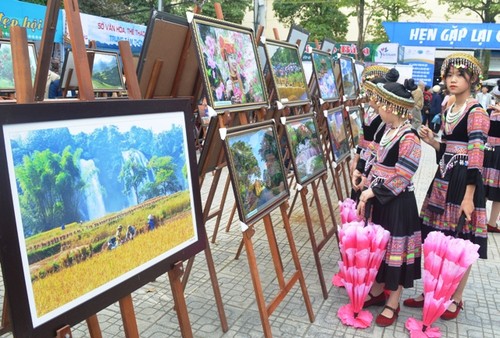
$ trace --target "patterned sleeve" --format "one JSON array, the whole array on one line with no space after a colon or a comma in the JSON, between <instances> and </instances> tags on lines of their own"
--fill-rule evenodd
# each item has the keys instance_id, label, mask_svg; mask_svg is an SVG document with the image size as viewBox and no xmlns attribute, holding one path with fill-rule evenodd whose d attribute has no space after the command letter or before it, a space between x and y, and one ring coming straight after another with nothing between
<instances>
[{"instance_id":1,"label":"patterned sleeve","mask_svg":"<svg viewBox=\"0 0 500 338\"><path fill-rule=\"evenodd\" d=\"M385 204L387 203L402 192L410 185L412 177L413 177L418 167L421 155L421 149L419 137L412 132L402 135L399 145L399 149L398 160L395 166L394 174L386 178L382 184L377 185L372 188L375 195L381 204Z\"/></svg>"},{"instance_id":2,"label":"patterned sleeve","mask_svg":"<svg viewBox=\"0 0 500 338\"><path fill-rule=\"evenodd\" d=\"M468 140L468 161L467 184L474 184L477 180L477 175L481 175L483 167L484 151L484 144L486 143L490 124L490 119L486 112L483 108L476 106L469 113L467 122Z\"/></svg>"}]
</instances>

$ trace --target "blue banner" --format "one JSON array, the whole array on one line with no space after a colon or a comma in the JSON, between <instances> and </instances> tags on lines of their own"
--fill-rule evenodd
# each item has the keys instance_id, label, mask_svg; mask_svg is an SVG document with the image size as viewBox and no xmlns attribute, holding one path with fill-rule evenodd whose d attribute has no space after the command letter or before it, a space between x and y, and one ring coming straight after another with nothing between
<instances>
[{"instance_id":1,"label":"blue banner","mask_svg":"<svg viewBox=\"0 0 500 338\"><path fill-rule=\"evenodd\" d=\"M383 25L389 38L390 42L398 43L406 46L419 46L460 49L481 49L500 50L500 24L490 23L432 23L410 22L383 22Z\"/></svg>"},{"instance_id":2,"label":"blue banner","mask_svg":"<svg viewBox=\"0 0 500 338\"><path fill-rule=\"evenodd\" d=\"M10 38L10 27L15 26L21 26L26 28L28 41L37 41L41 40L46 12L46 6L12 0L0 0L0 30L3 34L4 38ZM63 21L61 11L59 11L58 19L55 33L54 42L58 43L62 43L63 39Z\"/></svg>"}]
</instances>

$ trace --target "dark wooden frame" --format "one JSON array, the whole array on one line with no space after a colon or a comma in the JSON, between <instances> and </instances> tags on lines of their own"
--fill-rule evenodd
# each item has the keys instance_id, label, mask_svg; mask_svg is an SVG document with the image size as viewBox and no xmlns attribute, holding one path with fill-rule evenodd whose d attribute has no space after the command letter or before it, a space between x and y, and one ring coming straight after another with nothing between
<instances>
[{"instance_id":1,"label":"dark wooden frame","mask_svg":"<svg viewBox=\"0 0 500 338\"><path fill-rule=\"evenodd\" d=\"M35 43L29 41L28 46L28 50L33 52L35 59L35 64L31 66L31 71L32 80L33 84L35 80L35 76L37 68L37 52ZM0 93L12 93L16 91L16 90L15 86L11 88L0 88ZM11 56L12 54L12 50L11 41L8 39L0 39L0 47L2 44L6 44L10 45L11 51ZM13 61L10 65L12 70L12 73L14 73ZM6 65L2 59L2 66L5 67Z\"/></svg>"},{"instance_id":2,"label":"dark wooden frame","mask_svg":"<svg viewBox=\"0 0 500 338\"><path fill-rule=\"evenodd\" d=\"M195 14L191 22L191 26L194 38L202 76L205 86L205 90L207 97L208 104L214 108L217 112L232 111L230 112L245 111L266 107L269 105L267 89L259 61L255 40L252 29L239 25ZM242 103L217 103L212 92L206 58L202 50L202 39L199 30L202 25L239 34L248 38L248 43L252 44L253 55L249 57L249 60L253 60L255 64L256 77L262 90L262 101L257 102L253 101ZM238 83L244 95L247 95L243 91L244 86L242 82ZM220 50L216 49L214 55L220 56ZM236 54L241 51L235 50L232 54ZM228 72L228 65L223 65ZM216 44L220 44L220 39ZM219 102L228 102L227 101L217 101ZM237 75L241 77L242 74ZM242 81L240 79L236 82Z\"/></svg>"},{"instance_id":3,"label":"dark wooden frame","mask_svg":"<svg viewBox=\"0 0 500 338\"><path fill-rule=\"evenodd\" d=\"M341 77L342 79L342 84L344 91L344 93L346 100L353 100L357 98L358 94L357 76L356 75L354 63L352 59L352 58L345 56L341 56L339 59ZM351 69L350 68L349 74L352 76L354 93L346 93L345 86L346 81L344 79L344 70L342 66L343 63L348 64L349 64Z\"/></svg>"},{"instance_id":4,"label":"dark wooden frame","mask_svg":"<svg viewBox=\"0 0 500 338\"><path fill-rule=\"evenodd\" d=\"M246 224L250 225L257 221L288 199L289 195L289 190L286 173L283 163L281 148L278 139L278 134L275 127L274 120L262 122L227 129L227 134L224 140L225 151L230 175L240 220ZM270 128L273 134L274 145L278 151L274 160L279 167L282 177L282 182L284 189L280 194L276 195L253 214L249 216L250 212L245 213L243 206L243 200L239 193L239 190L241 186L238 172L235 166L235 160L230 145L230 141L232 137L247 134L255 133Z\"/></svg>"},{"instance_id":5,"label":"dark wooden frame","mask_svg":"<svg viewBox=\"0 0 500 338\"><path fill-rule=\"evenodd\" d=\"M298 46L299 56L302 58L303 55L307 45L308 39L310 35L308 31L301 27L297 25L292 24L292 25L288 33L287 39L286 41L292 44L297 44L297 41L300 40L300 44Z\"/></svg>"},{"instance_id":6,"label":"dark wooden frame","mask_svg":"<svg viewBox=\"0 0 500 338\"><path fill-rule=\"evenodd\" d=\"M63 90L71 90L78 89L78 80L76 74L74 71L75 67L73 53L69 48L66 52L61 75L60 82L60 88ZM92 70L91 73L91 80L93 79L94 73L94 67L93 67L96 55L111 55L115 57L120 77L121 86L114 88L99 89L93 88L93 92L101 92L105 93L110 92L122 92L126 91L125 82L124 84L123 78L122 65L119 57L117 52L113 52L101 50L91 50L87 50L87 55L89 59L92 63L90 66Z\"/></svg>"},{"instance_id":7,"label":"dark wooden frame","mask_svg":"<svg viewBox=\"0 0 500 338\"><path fill-rule=\"evenodd\" d=\"M57 330L68 325L72 326L91 316L163 274L172 270L177 262L187 259L204 249L206 241L205 231L202 227L201 200L196 168L196 158L194 144L187 142L186 146L188 150L186 159L189 164L188 170L190 179L194 222L196 228L195 239L184 248L160 259L147 268L138 269L135 273L114 286L101 289L96 296L72 306L69 310L59 314L35 327L31 318L32 309L28 299L26 280L30 279L23 268L23 260L28 261L21 249L17 228L16 213L14 209L14 200L11 190L17 188L11 186L8 167L4 131L3 127L0 136L1 189L0 198L5 225L0 229L0 241L3 276L10 306L14 335L21 337L33 336L44 337L55 336ZM193 139L189 100L155 100L145 101L115 100L113 101L71 102L43 104L4 105L0 117L0 125L31 123L41 123L53 121L67 121L77 119L137 116L139 120L142 114L149 114L175 112L183 113L184 119L186 140Z\"/></svg>"},{"instance_id":8,"label":"dark wooden frame","mask_svg":"<svg viewBox=\"0 0 500 338\"><path fill-rule=\"evenodd\" d=\"M316 82L318 89L319 97L326 102L334 102L340 100L339 87L335 77L335 65L332 61L331 55L325 52L313 48L311 55L311 61L313 65L313 71L315 76ZM322 57L326 62L330 64L332 72L331 75L335 84L336 91L337 95L332 97L324 97L321 91L319 76L319 69L317 69L315 61L315 55Z\"/></svg>"},{"instance_id":9,"label":"dark wooden frame","mask_svg":"<svg viewBox=\"0 0 500 338\"><path fill-rule=\"evenodd\" d=\"M300 115L286 118L285 128L286 132L289 152L291 160L293 164L293 168L297 182L301 185L305 185L314 180L318 177L324 174L327 170L326 162L323 151L322 144L320 137L320 131L318 127L316 117L314 113L309 113L311 114ZM290 125L292 124L301 123L302 126L306 122L311 122L315 129L311 138L316 139L318 153L322 160L323 168L317 170L307 177L301 177L299 170L299 166L297 162L297 155L293 148L291 139L293 138L294 134L296 134L295 129L290 130Z\"/></svg>"},{"instance_id":10,"label":"dark wooden frame","mask_svg":"<svg viewBox=\"0 0 500 338\"><path fill-rule=\"evenodd\" d=\"M267 59L267 63L266 67L270 67L265 72L270 71L278 99L283 105L288 106L293 106L302 105L310 103L310 97L309 88L305 76L301 59L299 55L298 49L298 45L285 42L275 40L267 39L265 45L266 55ZM289 50L293 53L295 51L297 54L297 62L298 63L294 64L302 69L303 86L304 90L307 95L307 99L302 99L290 100L284 96L283 98L283 93L280 92L280 88L277 83L277 77L272 64L272 56L270 55L269 46L273 46L279 48L285 48Z\"/></svg>"},{"instance_id":11,"label":"dark wooden frame","mask_svg":"<svg viewBox=\"0 0 500 338\"><path fill-rule=\"evenodd\" d=\"M137 72L142 95L143 97L147 98L148 89L153 91L150 97L183 97L193 95L193 89L198 81L199 73L198 61L193 41L184 49L185 40L190 31L189 24L186 18L174 15L169 13L152 10L145 35L143 45L137 66ZM177 70L182 59L189 67L183 67L182 76L177 77ZM149 87L152 82L155 84L154 90Z\"/></svg>"},{"instance_id":12,"label":"dark wooden frame","mask_svg":"<svg viewBox=\"0 0 500 338\"><path fill-rule=\"evenodd\" d=\"M327 110L326 122L328 127L328 133L331 146L331 150L335 161L339 163L349 157L350 153L350 147L347 128L350 127L345 124L350 122L344 118L343 106L342 106ZM342 128L344 132L345 136L345 141L347 145L348 150L338 156L335 152L336 147L334 141L335 138L333 134L331 129L331 125L329 117L334 114L340 114L342 118L343 128Z\"/></svg>"}]
</instances>

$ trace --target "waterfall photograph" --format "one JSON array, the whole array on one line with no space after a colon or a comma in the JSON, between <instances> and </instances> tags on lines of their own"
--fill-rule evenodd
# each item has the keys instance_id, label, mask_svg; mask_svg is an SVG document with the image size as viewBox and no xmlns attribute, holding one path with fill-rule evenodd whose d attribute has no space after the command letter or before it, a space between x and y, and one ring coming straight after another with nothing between
<instances>
[{"instance_id":1,"label":"waterfall photograph","mask_svg":"<svg viewBox=\"0 0 500 338\"><path fill-rule=\"evenodd\" d=\"M29 276L28 295L35 306L34 320L45 321L62 312L66 306L73 306L93 297L96 289L102 290L111 287L185 248L198 239L192 193L185 121L183 112L151 114L122 116L20 124L5 126L4 133L9 171L21 251L25 258L25 275Z\"/></svg>"}]
</instances>

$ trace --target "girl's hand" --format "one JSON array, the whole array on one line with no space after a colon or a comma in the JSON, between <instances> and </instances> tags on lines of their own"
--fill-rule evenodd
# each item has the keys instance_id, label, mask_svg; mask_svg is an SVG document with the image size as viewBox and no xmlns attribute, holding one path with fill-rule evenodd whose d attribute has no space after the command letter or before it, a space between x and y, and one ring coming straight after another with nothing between
<instances>
[{"instance_id":1,"label":"girl's hand","mask_svg":"<svg viewBox=\"0 0 500 338\"><path fill-rule=\"evenodd\" d=\"M430 129L426 126L422 125L418 132L419 135L421 139L425 141L426 143L431 144L434 140L434 134L431 129Z\"/></svg>"},{"instance_id":2,"label":"girl's hand","mask_svg":"<svg viewBox=\"0 0 500 338\"><path fill-rule=\"evenodd\" d=\"M360 183L357 181L361 180L362 176L362 175L356 168L353 172L351 181L353 189L356 191L360 190L359 189L358 184Z\"/></svg>"},{"instance_id":3,"label":"girl's hand","mask_svg":"<svg viewBox=\"0 0 500 338\"><path fill-rule=\"evenodd\" d=\"M358 190L362 190L365 185L366 179L366 177L365 176L361 176L361 179L359 183L355 188L356 192Z\"/></svg>"},{"instance_id":4,"label":"girl's hand","mask_svg":"<svg viewBox=\"0 0 500 338\"><path fill-rule=\"evenodd\" d=\"M471 220L472 213L474 209L474 205L473 200L465 197L461 204L459 214L464 213L468 222L472 221Z\"/></svg>"},{"instance_id":5,"label":"girl's hand","mask_svg":"<svg viewBox=\"0 0 500 338\"><path fill-rule=\"evenodd\" d=\"M365 216L365 207L366 203L370 198L374 197L374 193L373 193L372 189L368 189L364 191L363 191L360 196L359 201L357 208L358 214L361 218L364 218Z\"/></svg>"}]
</instances>

